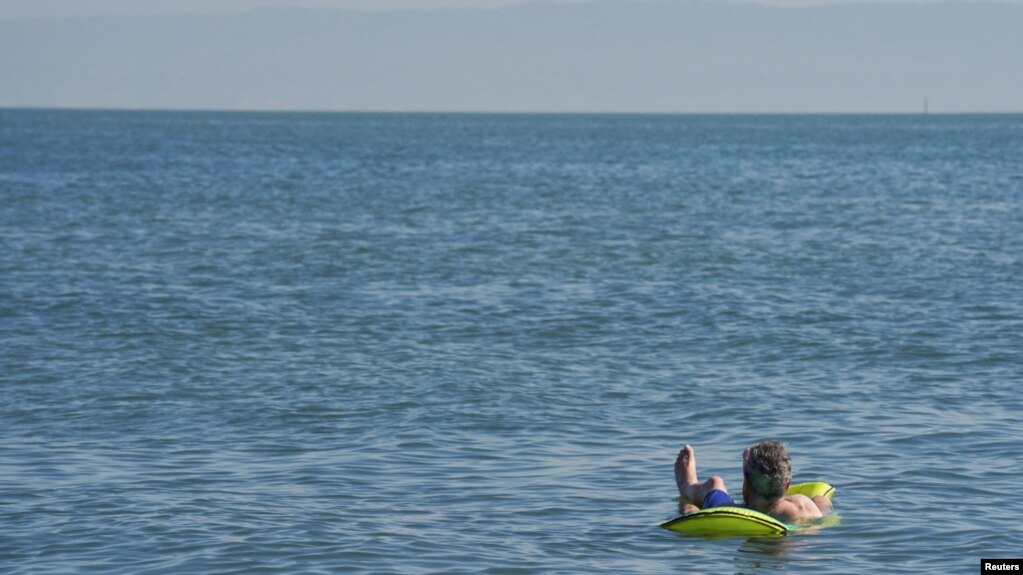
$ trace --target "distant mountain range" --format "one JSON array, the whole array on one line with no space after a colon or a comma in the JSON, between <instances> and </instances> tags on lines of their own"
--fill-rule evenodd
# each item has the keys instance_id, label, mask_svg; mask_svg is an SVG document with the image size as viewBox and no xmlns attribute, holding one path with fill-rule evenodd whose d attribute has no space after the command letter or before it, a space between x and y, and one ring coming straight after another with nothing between
<instances>
[{"instance_id":1,"label":"distant mountain range","mask_svg":"<svg viewBox=\"0 0 1023 575\"><path fill-rule=\"evenodd\" d=\"M1023 112L1023 5L990 3L864 4L790 8L731 3L612 1L576 4L528 4L489 10L362 12L313 9L265 9L230 15L15 20L0 23L0 106L134 108L427 111L714 112L920 112L928 98L931 111Z\"/></svg>"}]
</instances>

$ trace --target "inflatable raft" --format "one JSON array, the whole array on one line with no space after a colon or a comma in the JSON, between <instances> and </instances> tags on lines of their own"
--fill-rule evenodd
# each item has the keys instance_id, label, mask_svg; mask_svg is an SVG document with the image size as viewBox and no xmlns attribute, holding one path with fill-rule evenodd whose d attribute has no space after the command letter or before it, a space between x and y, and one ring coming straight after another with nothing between
<instances>
[{"instance_id":1,"label":"inflatable raft","mask_svg":"<svg viewBox=\"0 0 1023 575\"><path fill-rule=\"evenodd\" d=\"M757 511L741 507L722 506L700 511L673 519L659 525L665 529L676 532L697 535L726 536L773 536L790 534L804 529L822 526L820 522L811 525L801 526L784 523ZM801 494L810 497L821 495L831 499L835 492L835 488L826 482L809 482L789 486L786 495Z\"/></svg>"}]
</instances>

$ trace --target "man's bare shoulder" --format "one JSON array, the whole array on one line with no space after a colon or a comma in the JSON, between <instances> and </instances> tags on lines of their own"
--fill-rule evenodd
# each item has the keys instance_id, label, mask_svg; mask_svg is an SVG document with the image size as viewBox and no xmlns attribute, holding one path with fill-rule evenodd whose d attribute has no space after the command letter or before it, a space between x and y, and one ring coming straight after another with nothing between
<instances>
[{"instance_id":1,"label":"man's bare shoulder","mask_svg":"<svg viewBox=\"0 0 1023 575\"><path fill-rule=\"evenodd\" d=\"M799 523L818 519L823 516L820 509L809 497L799 494L785 496L775 509L776 513L771 514L778 519L790 523Z\"/></svg>"}]
</instances>

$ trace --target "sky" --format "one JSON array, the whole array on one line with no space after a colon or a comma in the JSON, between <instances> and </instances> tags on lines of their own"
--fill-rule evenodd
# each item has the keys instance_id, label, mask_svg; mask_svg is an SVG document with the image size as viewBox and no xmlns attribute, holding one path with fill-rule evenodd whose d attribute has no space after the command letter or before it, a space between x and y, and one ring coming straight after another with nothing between
<instances>
[{"instance_id":1,"label":"sky","mask_svg":"<svg viewBox=\"0 0 1023 575\"><path fill-rule=\"evenodd\" d=\"M242 12L256 8L278 5L360 10L383 11L408 9L425 10L441 10L455 8L492 8L527 3L577 3L591 0L293 0L289 2L278 0L0 0L0 21L27 18L160 15L169 14L209 14ZM795 7L872 1L878 0L758 0L758 4ZM919 3L934 2L939 0L886 0L890 3ZM1023 0L1001 0L1008 3L1023 3ZM734 0L709 0L719 2L726 2ZM641 0L622 0L626 2L645 1ZM975 0L959 0L965 2L970 2Z\"/></svg>"},{"instance_id":2,"label":"sky","mask_svg":"<svg viewBox=\"0 0 1023 575\"><path fill-rule=\"evenodd\" d=\"M267 6L293 6L367 11L418 10L440 10L456 8L493 8L526 3L537 0L296 0L289 2L269 0L0 0L0 20L31 18L159 15L176 14L219 14L243 12ZM538 0L542 2L566 2L587 0Z\"/></svg>"},{"instance_id":3,"label":"sky","mask_svg":"<svg viewBox=\"0 0 1023 575\"><path fill-rule=\"evenodd\" d=\"M0 0L0 107L384 111L838 113L918 113L926 102L931 112L1023 112L1023 1L983 2L784 0L741 1L621 0L165 0Z\"/></svg>"}]
</instances>

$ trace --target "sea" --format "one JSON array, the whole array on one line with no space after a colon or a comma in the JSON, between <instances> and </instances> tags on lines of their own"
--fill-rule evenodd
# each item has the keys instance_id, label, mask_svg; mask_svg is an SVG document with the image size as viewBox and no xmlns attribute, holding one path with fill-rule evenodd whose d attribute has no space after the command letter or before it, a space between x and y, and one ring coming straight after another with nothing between
<instances>
[{"instance_id":1,"label":"sea","mask_svg":"<svg viewBox=\"0 0 1023 575\"><path fill-rule=\"evenodd\" d=\"M182 112L5 109L0 112L0 571L6 574L107 573L148 574L478 574L701 573L714 574L979 573L981 558L1023 557L1023 115L558 115ZM701 480L717 473L739 494L742 448L764 439L782 440L792 456L795 481L827 481L835 486L838 525L782 538L691 537L658 527L679 513L672 463L683 443L694 445Z\"/></svg>"}]
</instances>

